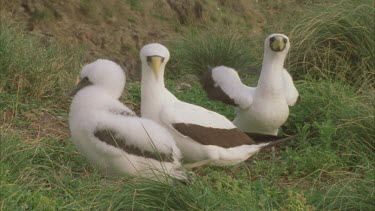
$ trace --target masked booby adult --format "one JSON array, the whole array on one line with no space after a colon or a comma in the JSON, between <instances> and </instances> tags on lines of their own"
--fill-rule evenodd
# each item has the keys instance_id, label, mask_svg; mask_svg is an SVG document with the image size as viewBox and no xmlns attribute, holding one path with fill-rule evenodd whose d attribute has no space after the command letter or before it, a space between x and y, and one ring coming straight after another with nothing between
<instances>
[{"instance_id":1,"label":"masked booby adult","mask_svg":"<svg viewBox=\"0 0 375 211\"><path fill-rule=\"evenodd\" d=\"M249 87L243 84L236 71L230 67L220 66L209 70L201 80L203 87L206 91L209 98L214 100L218 100L236 107L236 116L233 122L238 128L247 133L258 133L270 135L277 135L278 129L287 119L289 115L289 106L293 106L297 101L299 94L294 84L291 76L283 66L285 59L290 47L290 43L288 37L282 34L272 34L265 39L264 46L264 54L262 68L257 87Z\"/></svg>"},{"instance_id":2,"label":"masked booby adult","mask_svg":"<svg viewBox=\"0 0 375 211\"><path fill-rule=\"evenodd\" d=\"M212 165L221 166L234 165L247 159L261 149L270 143L255 144L253 140L233 125L233 123L221 115L198 106L186 103L179 100L165 88L164 81L164 74L165 68L170 56L168 49L160 44L155 43L146 45L141 49L140 56L142 63L141 98L141 113L142 117L151 119L161 124L170 131L182 153L184 159L189 162L194 162L188 167L196 167L202 165Z\"/></svg>"},{"instance_id":3,"label":"masked booby adult","mask_svg":"<svg viewBox=\"0 0 375 211\"><path fill-rule=\"evenodd\" d=\"M150 120L137 117L131 110L118 100L121 95L125 85L125 75L120 66L113 62L108 60L100 59L92 63L84 66L81 72L81 80L72 93L74 96L71 106L69 116L69 123L72 141L78 149L88 160L92 165L98 168L108 175L120 175L125 174L144 177L165 182L171 177L183 180L187 178L185 174L180 168L181 166L179 161L181 154L173 138L165 128Z\"/></svg>"}]
</instances>

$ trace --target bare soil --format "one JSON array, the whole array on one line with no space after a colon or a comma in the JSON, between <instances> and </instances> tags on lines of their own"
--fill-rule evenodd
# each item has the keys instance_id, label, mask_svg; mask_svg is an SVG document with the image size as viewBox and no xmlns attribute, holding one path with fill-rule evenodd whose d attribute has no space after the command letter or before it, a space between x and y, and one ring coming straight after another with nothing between
<instances>
[{"instance_id":1,"label":"bare soil","mask_svg":"<svg viewBox=\"0 0 375 211\"><path fill-rule=\"evenodd\" d=\"M56 41L66 46L83 47L86 57L84 62L89 62L97 58L106 58L114 60L127 69L129 78L134 79L139 78L139 71L138 52L143 45L152 42L163 42L183 33L188 26L210 26L214 25L219 26L223 25L246 26L252 30L249 34L260 32L266 21L264 15L255 1L241 0L236 1L216 0L203 0L199 1L187 0L71 0L24 0L18 1L0 0L0 6L1 18L7 18L24 24L28 30L49 40Z\"/></svg>"}]
</instances>

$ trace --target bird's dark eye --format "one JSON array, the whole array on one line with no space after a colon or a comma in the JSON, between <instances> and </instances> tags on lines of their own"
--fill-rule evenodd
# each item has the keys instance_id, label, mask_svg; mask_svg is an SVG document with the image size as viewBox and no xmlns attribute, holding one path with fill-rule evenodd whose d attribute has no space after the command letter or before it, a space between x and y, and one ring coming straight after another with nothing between
<instances>
[{"instance_id":1,"label":"bird's dark eye","mask_svg":"<svg viewBox=\"0 0 375 211\"><path fill-rule=\"evenodd\" d=\"M153 56L148 56L147 58L147 62L150 64L152 61L152 57L155 57ZM165 62L164 61L165 58L164 57L160 57L161 58L161 62ZM156 56L158 57L160 56Z\"/></svg>"},{"instance_id":2,"label":"bird's dark eye","mask_svg":"<svg viewBox=\"0 0 375 211\"><path fill-rule=\"evenodd\" d=\"M81 80L84 81L90 82L88 81L90 81L88 77L85 77Z\"/></svg>"},{"instance_id":3,"label":"bird's dark eye","mask_svg":"<svg viewBox=\"0 0 375 211\"><path fill-rule=\"evenodd\" d=\"M275 37L271 37L270 40L271 43L275 41L276 38Z\"/></svg>"},{"instance_id":4,"label":"bird's dark eye","mask_svg":"<svg viewBox=\"0 0 375 211\"><path fill-rule=\"evenodd\" d=\"M285 38L283 38L284 45L285 44L289 41Z\"/></svg>"}]
</instances>

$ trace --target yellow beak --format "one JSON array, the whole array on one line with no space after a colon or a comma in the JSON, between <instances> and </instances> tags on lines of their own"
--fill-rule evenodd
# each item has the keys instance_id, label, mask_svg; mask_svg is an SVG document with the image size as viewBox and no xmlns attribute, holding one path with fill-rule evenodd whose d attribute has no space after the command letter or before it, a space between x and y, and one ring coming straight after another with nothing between
<instances>
[{"instance_id":1,"label":"yellow beak","mask_svg":"<svg viewBox=\"0 0 375 211\"><path fill-rule=\"evenodd\" d=\"M283 42L283 38L278 36L277 38L276 36L274 41L270 43L270 46L271 50L276 51L276 52L283 51L285 47L285 43Z\"/></svg>"},{"instance_id":2,"label":"yellow beak","mask_svg":"<svg viewBox=\"0 0 375 211\"><path fill-rule=\"evenodd\" d=\"M156 76L157 79L158 77L160 68L162 61L163 58L158 56L151 56L150 58L151 62L150 60L149 64L153 71Z\"/></svg>"}]
</instances>

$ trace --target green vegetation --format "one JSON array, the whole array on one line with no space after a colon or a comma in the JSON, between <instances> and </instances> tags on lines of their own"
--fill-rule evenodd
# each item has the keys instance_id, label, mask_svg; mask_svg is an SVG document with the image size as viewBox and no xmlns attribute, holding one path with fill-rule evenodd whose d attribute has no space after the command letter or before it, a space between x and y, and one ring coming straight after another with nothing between
<instances>
[{"instance_id":1,"label":"green vegetation","mask_svg":"<svg viewBox=\"0 0 375 211\"><path fill-rule=\"evenodd\" d=\"M28 97L34 99L52 99L60 97L72 84L79 71L79 65L78 61L81 61L80 54L77 50L67 50L52 44L46 44L37 38L26 34L18 27L5 24L0 25L0 76L1 80L0 85L2 90L8 93L22 97Z\"/></svg>"},{"instance_id":2,"label":"green vegetation","mask_svg":"<svg viewBox=\"0 0 375 211\"><path fill-rule=\"evenodd\" d=\"M64 95L72 85L83 62L78 51L66 50L54 44L45 44L38 38L25 32L14 26L1 23L0 32L0 209L5 210L138 210L348 210L373 210L375 206L374 186L375 182L375 138L373 73L370 71L374 61L355 59L340 64L341 69L329 64L342 62L330 49L318 47L318 39L311 35L310 40L317 45L319 53L302 40L303 34L314 33L324 24L329 24L332 19L321 21L332 9L328 8L317 17L320 23L317 27L300 31L304 21L313 21L308 18L297 24L292 36L294 43L289 62L294 73L300 73L299 77L305 79L295 81L301 97L295 106L291 108L289 120L282 128L284 134L296 134L300 136L278 150L262 152L240 165L225 168L204 167L194 170L197 176L192 185L184 185L178 182L172 185L163 184L143 179L130 177L106 178L88 164L83 156L79 154L69 139L66 123L49 128L53 119L44 120L49 114L61 122L66 122L69 101ZM172 62L167 71L178 68L178 76L188 73L198 73L205 70L207 65L219 65L224 64L243 70L260 63L263 35L255 35L252 41L244 39L248 35L231 32L216 34L210 37L208 32L201 29L185 36L180 43L171 43ZM232 119L234 114L233 108L208 100L199 85L177 91L177 80L167 80L167 86L180 99L221 113ZM364 31L354 30L362 19L350 16L361 16L361 12L348 12L344 20L351 20L347 30L336 28L329 37L327 31L318 33L323 41L331 41L345 35L345 40L361 40L369 45L373 43L366 30L370 28L371 21L360 24ZM352 41L349 47L340 44L334 53L346 51L348 55L363 55L361 58L374 57L370 47ZM127 83L126 97L123 101L138 110L140 101L140 86L138 82ZM332 55L314 63L314 69L300 59L304 53L320 56ZM256 42L256 52L244 47ZM356 11L369 8L365 6L353 7L351 11ZM359 83L369 88L357 91ZM352 77L355 72L360 73L364 77ZM343 15L340 5L335 8ZM55 135L56 130L64 135ZM178 63L183 57L186 62ZM339 21L341 27L346 26Z\"/></svg>"},{"instance_id":3,"label":"green vegetation","mask_svg":"<svg viewBox=\"0 0 375 211\"><path fill-rule=\"evenodd\" d=\"M237 166L224 168L213 168L207 167L196 170L197 178L193 185L187 186L178 183L172 186L135 178L102 178L98 172L88 165L84 158L78 154L68 138L57 140L46 137L35 143L22 142L22 135L17 135L5 127L1 127L2 153L1 163L2 201L2 206L8 209L24 208L35 209L149 209L271 209L309 209L314 207L321 209L352 209L369 210L373 205L372 185L374 181L373 154L374 145L369 141L375 138L373 127L373 108L369 105L367 96L358 96L352 87L338 83L318 82L307 82L298 85L302 98L299 104L292 109L293 114L284 129L286 133L297 133L301 135L275 156L271 152L261 153L249 162ZM193 103L204 104L205 95L193 88L178 94ZM222 106L213 104L209 109L220 110ZM133 92L140 86L131 86ZM31 109L37 105L30 104ZM228 109L225 114L230 115Z\"/></svg>"},{"instance_id":4,"label":"green vegetation","mask_svg":"<svg viewBox=\"0 0 375 211\"><path fill-rule=\"evenodd\" d=\"M31 12L31 17L33 21L46 21L53 20L58 17L59 16L57 16L50 11L46 9L47 10L43 10L39 11L38 10L32 13Z\"/></svg>"},{"instance_id":5,"label":"green vegetation","mask_svg":"<svg viewBox=\"0 0 375 211\"><path fill-rule=\"evenodd\" d=\"M307 73L313 73L314 77L324 79L329 78L340 79L349 82L353 85L361 86L375 84L375 41L374 37L375 31L375 19L374 21L375 8L371 5L371 1L346 1L328 7L324 6L320 6L306 18L297 24L290 35L293 45L290 60L291 69L302 77Z\"/></svg>"},{"instance_id":6,"label":"green vegetation","mask_svg":"<svg viewBox=\"0 0 375 211\"><path fill-rule=\"evenodd\" d=\"M283 33L288 30L292 45L287 64L291 72L298 78L303 78L307 75L316 79L330 79L348 81L351 85L362 86L372 86L375 82L375 56L374 21L373 17L375 10L370 1L344 1L330 6L323 5L313 6L314 10L308 13L302 21L297 22L291 17L281 14L272 19L284 18L288 24L283 25ZM171 61L175 75L194 74L199 75L206 71L208 66L227 65L239 71L252 70L256 67L260 67L263 50L263 40L268 34L261 37L257 35L251 35L229 27L220 28L215 27L200 29L188 29L183 38L175 39L169 44L172 56ZM267 27L267 31L279 29L279 20ZM282 3L279 7L286 7Z\"/></svg>"},{"instance_id":7,"label":"green vegetation","mask_svg":"<svg viewBox=\"0 0 375 211\"><path fill-rule=\"evenodd\" d=\"M142 3L137 0L126 0L126 3L129 4L131 9L139 12L143 12L144 10Z\"/></svg>"},{"instance_id":8,"label":"green vegetation","mask_svg":"<svg viewBox=\"0 0 375 211\"><path fill-rule=\"evenodd\" d=\"M211 28L198 31L198 29L192 30L187 31L182 39L176 39L168 45L171 52L171 68L174 72L174 76L180 77L186 73L200 75L206 71L207 71L208 66L214 67L220 65L224 65L232 67L238 70L246 70L251 68L258 62L260 55L264 52L254 51L254 47L259 39L247 35L243 35L229 28L222 29L212 28Z\"/></svg>"}]
</instances>

